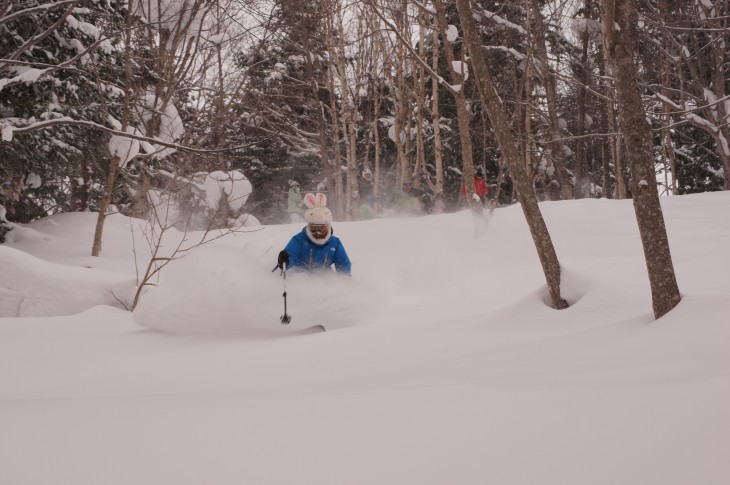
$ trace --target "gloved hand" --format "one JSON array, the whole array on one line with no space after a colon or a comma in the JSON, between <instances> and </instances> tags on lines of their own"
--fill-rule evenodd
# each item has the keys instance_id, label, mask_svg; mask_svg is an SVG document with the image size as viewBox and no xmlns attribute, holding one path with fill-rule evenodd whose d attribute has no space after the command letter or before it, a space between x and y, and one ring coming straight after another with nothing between
<instances>
[{"instance_id":1,"label":"gloved hand","mask_svg":"<svg viewBox=\"0 0 730 485\"><path fill-rule=\"evenodd\" d=\"M288 268L289 264L289 256L286 250L282 250L278 255L278 267L282 270L285 263Z\"/></svg>"}]
</instances>

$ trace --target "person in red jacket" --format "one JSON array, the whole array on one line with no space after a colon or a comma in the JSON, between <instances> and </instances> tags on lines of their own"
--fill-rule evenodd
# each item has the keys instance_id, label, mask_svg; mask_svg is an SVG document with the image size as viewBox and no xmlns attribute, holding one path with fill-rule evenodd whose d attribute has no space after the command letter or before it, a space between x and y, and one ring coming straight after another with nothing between
<instances>
[{"instance_id":1,"label":"person in red jacket","mask_svg":"<svg viewBox=\"0 0 730 485\"><path fill-rule=\"evenodd\" d=\"M475 192L479 198L481 203L484 203L487 195L489 191L486 181L485 182L483 171L480 166L476 171L474 178ZM466 187L464 182L461 189L462 195L465 201L468 201L466 191Z\"/></svg>"}]
</instances>

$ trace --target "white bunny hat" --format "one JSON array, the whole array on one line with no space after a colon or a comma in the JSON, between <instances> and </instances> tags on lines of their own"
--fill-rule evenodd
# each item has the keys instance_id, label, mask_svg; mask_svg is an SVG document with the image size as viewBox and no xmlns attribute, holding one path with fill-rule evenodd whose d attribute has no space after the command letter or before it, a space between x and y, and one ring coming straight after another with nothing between
<instances>
[{"instance_id":1,"label":"white bunny hat","mask_svg":"<svg viewBox=\"0 0 730 485\"><path fill-rule=\"evenodd\" d=\"M315 195L311 193L307 193L304 198L304 203L307 207L304 217L307 224L326 224L331 225L332 221L332 215L330 210L326 206L327 199L325 194L319 193Z\"/></svg>"}]
</instances>

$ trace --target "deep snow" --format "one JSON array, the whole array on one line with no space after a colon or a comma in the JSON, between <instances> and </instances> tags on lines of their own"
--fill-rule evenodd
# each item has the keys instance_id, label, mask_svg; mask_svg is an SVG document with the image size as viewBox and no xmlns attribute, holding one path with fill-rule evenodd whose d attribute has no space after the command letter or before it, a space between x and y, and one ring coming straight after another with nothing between
<instances>
[{"instance_id":1,"label":"deep snow","mask_svg":"<svg viewBox=\"0 0 730 485\"><path fill-rule=\"evenodd\" d=\"M572 307L559 312L549 308L539 263L519 206L496 210L483 237L475 239L469 213L334 224L353 262L353 278L293 276L286 279L292 325L281 326L283 280L272 269L278 252L301 226L269 226L215 241L170 264L133 314L120 309L134 291L135 256L141 268L147 256L139 221L110 216L101 258L89 257L96 214L83 213L54 216L14 230L0 252L0 484L407 484L724 485L730 482L730 351L730 216L730 192L662 198L682 303L660 321L653 320L646 272L631 201L588 200L541 203L563 270L563 292ZM295 335L313 322L328 325L325 334Z\"/></svg>"}]
</instances>

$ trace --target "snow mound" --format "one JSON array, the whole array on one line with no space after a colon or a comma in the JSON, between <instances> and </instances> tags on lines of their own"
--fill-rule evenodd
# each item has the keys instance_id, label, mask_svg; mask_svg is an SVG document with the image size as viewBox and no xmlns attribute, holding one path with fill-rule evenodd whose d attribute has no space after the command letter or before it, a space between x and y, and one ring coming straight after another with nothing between
<instances>
[{"instance_id":1,"label":"snow mound","mask_svg":"<svg viewBox=\"0 0 730 485\"><path fill-rule=\"evenodd\" d=\"M97 305L123 306L116 298L126 299L134 285L134 281L130 277L91 268L72 267L47 262L23 252L4 245L0 245L0 275L11 275L3 278L3 283L0 287L0 317L22 317L68 315L79 313Z\"/></svg>"}]
</instances>

